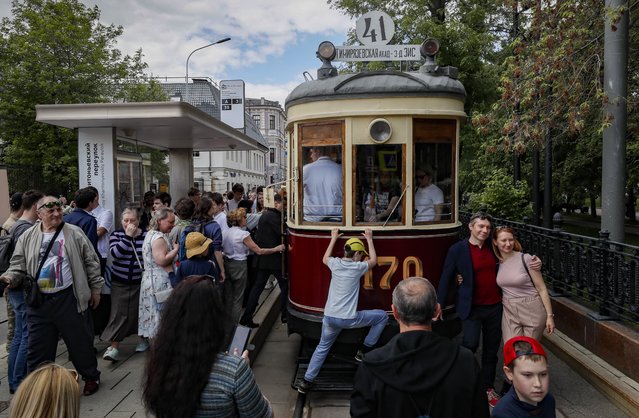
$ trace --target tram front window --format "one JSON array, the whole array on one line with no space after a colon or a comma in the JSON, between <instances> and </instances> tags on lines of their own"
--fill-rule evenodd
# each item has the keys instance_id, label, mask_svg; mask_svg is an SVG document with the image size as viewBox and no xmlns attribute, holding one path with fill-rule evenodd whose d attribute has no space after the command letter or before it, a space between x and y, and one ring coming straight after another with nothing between
<instances>
[{"instance_id":1,"label":"tram front window","mask_svg":"<svg viewBox=\"0 0 639 418\"><path fill-rule=\"evenodd\" d=\"M403 218L404 187L402 181L403 168L402 163L402 145L357 145L356 150L356 176L354 183L357 188L357 199L356 218L358 222L369 223L385 223L390 222L394 223L401 222Z\"/></svg>"},{"instance_id":2,"label":"tram front window","mask_svg":"<svg viewBox=\"0 0 639 418\"><path fill-rule=\"evenodd\" d=\"M342 222L343 194L343 179L341 162L338 158L342 155L341 146L310 146L301 148L305 164L302 171L303 195L303 205L304 221L311 222Z\"/></svg>"}]
</instances>

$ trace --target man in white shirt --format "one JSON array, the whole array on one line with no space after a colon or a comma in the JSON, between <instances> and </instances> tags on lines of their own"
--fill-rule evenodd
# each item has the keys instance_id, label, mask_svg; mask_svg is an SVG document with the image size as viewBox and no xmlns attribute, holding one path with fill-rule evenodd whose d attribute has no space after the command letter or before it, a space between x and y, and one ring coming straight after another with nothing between
<instances>
[{"instance_id":1,"label":"man in white shirt","mask_svg":"<svg viewBox=\"0 0 639 418\"><path fill-rule=\"evenodd\" d=\"M303 194L304 220L312 222L332 221L337 222L341 221L342 217L342 203L343 199L342 176L342 166L332 160L326 153L327 147L312 147L310 150L310 157L313 162L306 164L303 168Z\"/></svg>"},{"instance_id":2,"label":"man in white shirt","mask_svg":"<svg viewBox=\"0 0 639 418\"><path fill-rule=\"evenodd\" d=\"M415 218L415 222L436 221L440 220L444 202L442 190L432 183L433 177L433 171L428 167L418 168L415 171L415 176L418 187L416 189L414 202L416 211Z\"/></svg>"}]
</instances>

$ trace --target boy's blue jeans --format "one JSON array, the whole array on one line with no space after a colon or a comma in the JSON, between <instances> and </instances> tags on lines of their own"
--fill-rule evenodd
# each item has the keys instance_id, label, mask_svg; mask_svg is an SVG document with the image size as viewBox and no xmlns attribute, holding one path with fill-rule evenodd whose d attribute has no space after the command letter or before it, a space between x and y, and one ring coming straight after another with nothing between
<instances>
[{"instance_id":1,"label":"boy's blue jeans","mask_svg":"<svg viewBox=\"0 0 639 418\"><path fill-rule=\"evenodd\" d=\"M15 333L9 350L8 363L8 380L10 389L15 391L26 375L27 369L28 328L27 321L27 309L24 297L23 288L8 290L9 300L15 312Z\"/></svg>"},{"instance_id":2,"label":"boy's blue jeans","mask_svg":"<svg viewBox=\"0 0 639 418\"><path fill-rule=\"evenodd\" d=\"M380 337L388 320L388 314L383 310L366 310L364 311L358 311L356 317L352 319L344 319L327 316L324 316L322 324L321 339L313 354L309 365L304 377L307 381L312 382L317 376L332 346L342 329L347 329L360 328L372 326L364 341L364 346L371 347L376 344Z\"/></svg>"}]
</instances>

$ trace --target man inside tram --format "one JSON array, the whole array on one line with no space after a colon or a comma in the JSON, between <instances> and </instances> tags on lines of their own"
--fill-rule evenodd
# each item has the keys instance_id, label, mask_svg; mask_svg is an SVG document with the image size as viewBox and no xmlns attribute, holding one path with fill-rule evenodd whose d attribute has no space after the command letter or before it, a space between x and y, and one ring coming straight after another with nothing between
<instances>
[{"instance_id":1,"label":"man inside tram","mask_svg":"<svg viewBox=\"0 0 639 418\"><path fill-rule=\"evenodd\" d=\"M414 222L440 221L444 200L443 192L437 185L433 184L434 174L433 170L428 166L422 166L415 169L415 178L417 187L415 191L414 201L416 213Z\"/></svg>"},{"instance_id":2,"label":"man inside tram","mask_svg":"<svg viewBox=\"0 0 639 418\"><path fill-rule=\"evenodd\" d=\"M377 184L375 190L369 193L365 201L365 212L370 215L366 220L369 222L376 222L397 221L401 220L401 209L400 198L402 194L399 181L394 171L385 170L380 172ZM366 208L369 208L368 212Z\"/></svg>"},{"instance_id":3,"label":"man inside tram","mask_svg":"<svg viewBox=\"0 0 639 418\"><path fill-rule=\"evenodd\" d=\"M331 159L328 154L329 147L323 147L315 146L310 148L310 155L311 163L304 165L303 170L303 196L304 220L311 222L341 222L342 216L342 201L343 197L342 178L342 166Z\"/></svg>"}]
</instances>

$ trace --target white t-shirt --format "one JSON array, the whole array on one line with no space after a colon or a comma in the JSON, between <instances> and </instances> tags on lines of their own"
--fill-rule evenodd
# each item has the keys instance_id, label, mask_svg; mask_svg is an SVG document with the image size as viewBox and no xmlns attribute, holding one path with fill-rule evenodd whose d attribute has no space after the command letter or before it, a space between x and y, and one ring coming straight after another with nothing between
<instances>
[{"instance_id":1,"label":"white t-shirt","mask_svg":"<svg viewBox=\"0 0 639 418\"><path fill-rule=\"evenodd\" d=\"M67 256L65 252L64 244L65 240L63 231L61 231L48 254L47 258L43 265L38 278L38 285L42 293L55 293L65 289L72 285L73 281L72 277L72 273ZM49 233L43 233L43 238L39 253L39 263L44 254L55 233L54 231Z\"/></svg>"},{"instance_id":2,"label":"white t-shirt","mask_svg":"<svg viewBox=\"0 0 639 418\"><path fill-rule=\"evenodd\" d=\"M419 187L415 194L415 208L417 211L415 221L419 222L435 220L436 211L435 210L435 205L439 205L443 203L443 192L436 185L432 184L426 187Z\"/></svg>"},{"instance_id":3,"label":"white t-shirt","mask_svg":"<svg viewBox=\"0 0 639 418\"><path fill-rule=\"evenodd\" d=\"M227 217L226 213L223 211L215 215L213 219L219 224L222 233L227 230L229 229L229 227L227 221Z\"/></svg>"},{"instance_id":4,"label":"white t-shirt","mask_svg":"<svg viewBox=\"0 0 639 418\"><path fill-rule=\"evenodd\" d=\"M249 252L248 248L243 241L251 233L236 226L235 226L223 231L223 249L225 257L235 260L241 261L246 260Z\"/></svg>"},{"instance_id":5,"label":"white t-shirt","mask_svg":"<svg viewBox=\"0 0 639 418\"><path fill-rule=\"evenodd\" d=\"M102 227L106 229L107 233L98 238L97 248L101 258L107 258L109 251L109 239L110 235L113 231L114 218L113 214L110 210L105 208L101 206L97 206L91 213L96 219L98 228Z\"/></svg>"},{"instance_id":6,"label":"white t-shirt","mask_svg":"<svg viewBox=\"0 0 639 418\"><path fill-rule=\"evenodd\" d=\"M308 164L303 167L303 183L304 193L303 198L304 220L313 222L317 222L321 221L325 218L342 218L342 202L343 198L342 185L342 167L328 157L324 156L312 163Z\"/></svg>"},{"instance_id":7,"label":"white t-shirt","mask_svg":"<svg viewBox=\"0 0 639 418\"><path fill-rule=\"evenodd\" d=\"M360 280L361 276L367 272L369 267L367 262L358 262L347 260L341 258L329 257L328 266L332 274L328 296L324 311L325 315L337 318L346 319L352 319L356 317L358 299L359 295Z\"/></svg>"}]
</instances>

